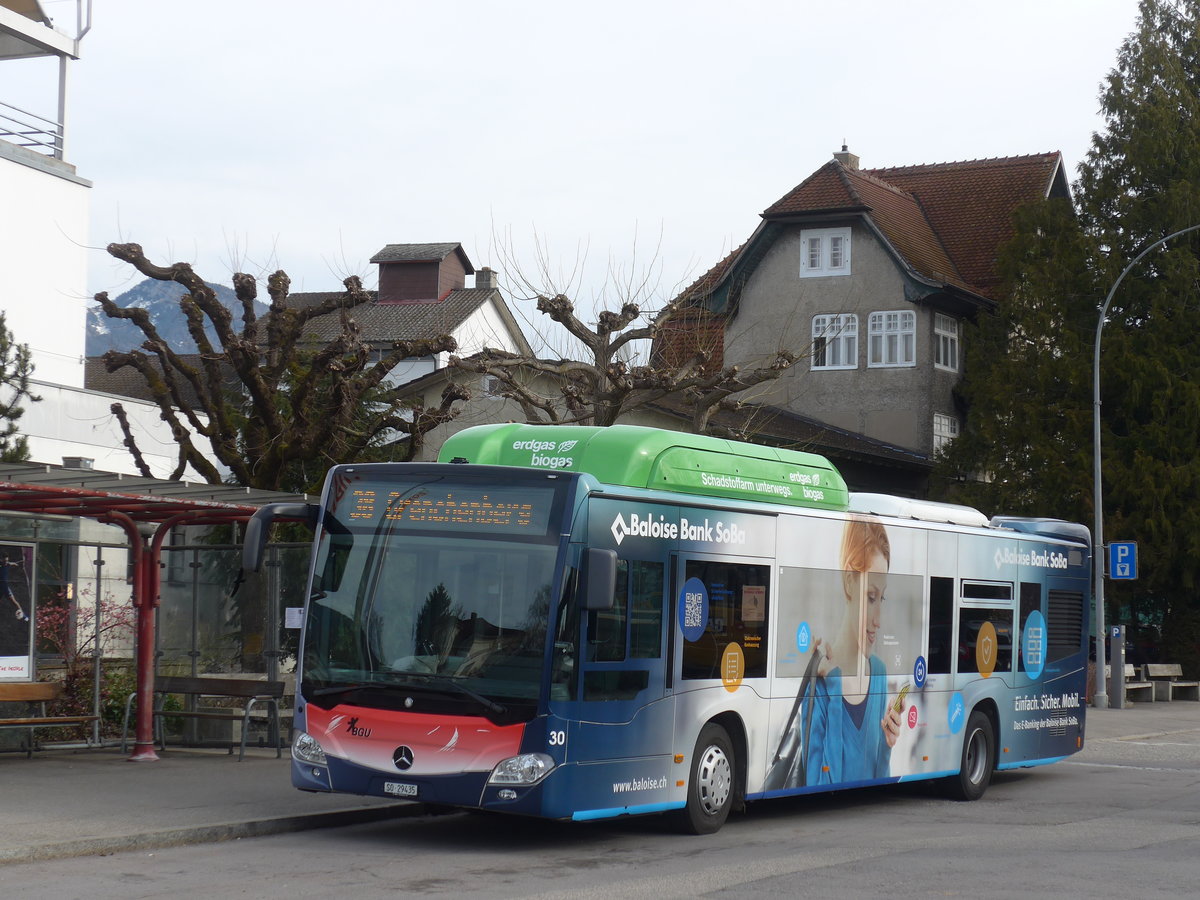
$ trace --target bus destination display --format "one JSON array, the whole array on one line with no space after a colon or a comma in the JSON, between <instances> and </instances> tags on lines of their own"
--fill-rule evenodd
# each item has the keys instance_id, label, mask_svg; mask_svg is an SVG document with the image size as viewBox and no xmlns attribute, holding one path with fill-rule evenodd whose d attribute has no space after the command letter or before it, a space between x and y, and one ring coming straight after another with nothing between
<instances>
[{"instance_id":1,"label":"bus destination display","mask_svg":"<svg viewBox=\"0 0 1200 900\"><path fill-rule=\"evenodd\" d=\"M478 488L468 485L447 486L443 484L402 488L394 483L373 485L359 484L350 489L342 503L344 519L352 526L412 528L444 530L475 530L491 533L544 535L546 530L554 493L552 489L524 488Z\"/></svg>"}]
</instances>

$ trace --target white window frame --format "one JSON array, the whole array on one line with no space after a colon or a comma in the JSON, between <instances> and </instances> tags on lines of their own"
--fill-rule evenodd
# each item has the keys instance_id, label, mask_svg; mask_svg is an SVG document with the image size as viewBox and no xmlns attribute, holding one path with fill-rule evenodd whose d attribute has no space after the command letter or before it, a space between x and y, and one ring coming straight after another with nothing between
<instances>
[{"instance_id":1,"label":"white window frame","mask_svg":"<svg viewBox=\"0 0 1200 900\"><path fill-rule=\"evenodd\" d=\"M858 318L856 314L838 313L814 315L812 321L811 370L841 370L856 369L858 365ZM838 360L834 363L829 362L830 358Z\"/></svg>"},{"instance_id":2,"label":"white window frame","mask_svg":"<svg viewBox=\"0 0 1200 900\"><path fill-rule=\"evenodd\" d=\"M801 244L800 277L821 277L847 275L851 274L851 227L807 229L801 230Z\"/></svg>"},{"instance_id":3,"label":"white window frame","mask_svg":"<svg viewBox=\"0 0 1200 900\"><path fill-rule=\"evenodd\" d=\"M935 342L934 363L936 368L954 372L959 372L960 346L960 328L959 321L950 316L940 313L935 313L934 324Z\"/></svg>"},{"instance_id":4,"label":"white window frame","mask_svg":"<svg viewBox=\"0 0 1200 900\"><path fill-rule=\"evenodd\" d=\"M873 311L868 318L868 368L883 368L911 367L916 365L915 345L916 341L916 316L912 310Z\"/></svg>"},{"instance_id":5,"label":"white window frame","mask_svg":"<svg viewBox=\"0 0 1200 900\"><path fill-rule=\"evenodd\" d=\"M935 455L943 451L945 447L959 435L959 422L956 416L934 413L933 418L933 448Z\"/></svg>"}]
</instances>

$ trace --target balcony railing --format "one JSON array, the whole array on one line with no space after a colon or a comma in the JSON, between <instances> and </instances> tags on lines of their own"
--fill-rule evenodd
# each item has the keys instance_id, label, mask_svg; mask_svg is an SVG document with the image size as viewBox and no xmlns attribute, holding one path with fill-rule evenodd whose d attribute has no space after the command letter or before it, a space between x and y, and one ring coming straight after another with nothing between
<instances>
[{"instance_id":1,"label":"balcony railing","mask_svg":"<svg viewBox=\"0 0 1200 900\"><path fill-rule=\"evenodd\" d=\"M63 158L63 123L53 121L2 102L0 102L0 139L58 159Z\"/></svg>"}]
</instances>

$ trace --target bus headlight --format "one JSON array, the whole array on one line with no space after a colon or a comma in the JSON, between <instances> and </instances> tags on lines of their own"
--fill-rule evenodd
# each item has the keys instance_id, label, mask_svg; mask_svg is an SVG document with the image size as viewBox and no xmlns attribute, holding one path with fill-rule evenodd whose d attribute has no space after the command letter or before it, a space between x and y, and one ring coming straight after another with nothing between
<instances>
[{"instance_id":1,"label":"bus headlight","mask_svg":"<svg viewBox=\"0 0 1200 900\"><path fill-rule=\"evenodd\" d=\"M555 763L550 756L540 753L528 753L502 760L493 770L489 778L489 784L504 784L533 785L543 779L554 767Z\"/></svg>"},{"instance_id":2,"label":"bus headlight","mask_svg":"<svg viewBox=\"0 0 1200 900\"><path fill-rule=\"evenodd\" d=\"M326 756L319 742L308 733L301 731L296 736L293 742L292 749L293 758L305 763L321 765L327 765Z\"/></svg>"}]
</instances>

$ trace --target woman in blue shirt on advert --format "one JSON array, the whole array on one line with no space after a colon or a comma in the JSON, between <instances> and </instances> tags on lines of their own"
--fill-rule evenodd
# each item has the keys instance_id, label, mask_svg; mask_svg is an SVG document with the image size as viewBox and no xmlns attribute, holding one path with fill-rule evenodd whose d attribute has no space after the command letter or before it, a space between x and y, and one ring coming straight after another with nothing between
<instances>
[{"instance_id":1,"label":"woman in blue shirt on advert","mask_svg":"<svg viewBox=\"0 0 1200 900\"><path fill-rule=\"evenodd\" d=\"M847 521L842 542L842 580L845 598L841 624L831 639L815 639L808 669L800 690L798 709L783 736L768 778L767 790L875 780L889 777L890 757L901 731L901 714L889 702L885 663L873 652L880 630L890 559L890 546L884 526L876 520L858 517Z\"/></svg>"}]
</instances>

